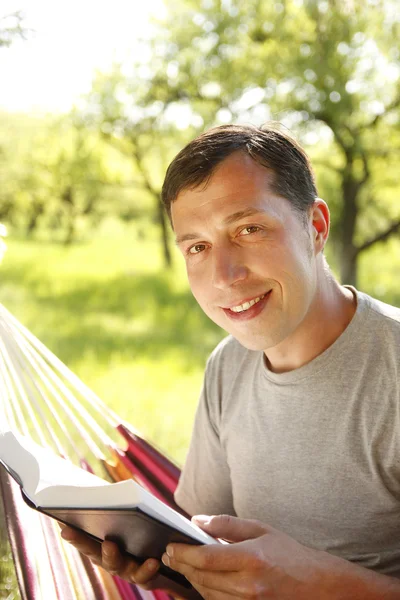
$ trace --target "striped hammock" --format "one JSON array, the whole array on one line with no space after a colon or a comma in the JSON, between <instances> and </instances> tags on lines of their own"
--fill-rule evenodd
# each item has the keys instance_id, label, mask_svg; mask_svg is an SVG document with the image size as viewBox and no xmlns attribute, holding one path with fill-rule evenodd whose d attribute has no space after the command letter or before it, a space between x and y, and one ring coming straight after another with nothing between
<instances>
[{"instance_id":1,"label":"striped hammock","mask_svg":"<svg viewBox=\"0 0 400 600\"><path fill-rule=\"evenodd\" d=\"M84 468L115 482L132 478L173 508L179 510L172 497L179 477L179 469L125 423L108 407L72 372L33 335L15 319L7 309L0 305L0 430L9 429L31 437L40 444L50 448ZM55 521L31 509L23 502L19 487L2 468L0 475L0 494L20 593L23 600L120 600L147 599L166 600L172 597L162 591L145 591L97 567L61 539L58 525Z\"/></svg>"}]
</instances>

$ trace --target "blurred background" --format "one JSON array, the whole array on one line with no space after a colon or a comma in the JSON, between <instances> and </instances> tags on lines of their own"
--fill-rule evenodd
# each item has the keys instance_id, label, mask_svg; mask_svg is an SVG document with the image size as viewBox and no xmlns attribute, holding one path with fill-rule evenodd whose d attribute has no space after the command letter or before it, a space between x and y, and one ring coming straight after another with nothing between
<instances>
[{"instance_id":1,"label":"blurred background","mask_svg":"<svg viewBox=\"0 0 400 600\"><path fill-rule=\"evenodd\" d=\"M187 288L182 260L178 255L160 203L160 191L167 164L185 143L212 125L232 122L260 124L273 118L291 130L304 145L314 164L320 196L327 200L332 212L332 231L326 255L337 277L384 301L400 306L400 49L400 14L398 0L163 0L55 3L48 0L1 0L0 13L0 223L7 228L7 249L0 267L0 301L72 369L111 407L180 463L184 460L206 357L224 334L201 313ZM15 598L11 584L3 583L2 598Z\"/></svg>"}]
</instances>

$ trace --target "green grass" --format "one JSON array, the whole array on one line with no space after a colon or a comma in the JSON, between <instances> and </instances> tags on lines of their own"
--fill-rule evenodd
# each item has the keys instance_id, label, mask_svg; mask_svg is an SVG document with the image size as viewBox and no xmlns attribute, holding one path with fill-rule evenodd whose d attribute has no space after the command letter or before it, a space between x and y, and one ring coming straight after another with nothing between
<instances>
[{"instance_id":1,"label":"green grass","mask_svg":"<svg viewBox=\"0 0 400 600\"><path fill-rule=\"evenodd\" d=\"M135 227L101 234L91 241L66 248L52 243L9 240L7 253L1 268L0 301L27 327L93 389L112 409L154 441L178 462L182 462L188 445L192 422L207 355L224 334L201 313L188 289L180 258L176 253L174 257L175 266L171 273L165 270L161 262L155 230L151 228L146 239L137 239Z\"/></svg>"}]
</instances>

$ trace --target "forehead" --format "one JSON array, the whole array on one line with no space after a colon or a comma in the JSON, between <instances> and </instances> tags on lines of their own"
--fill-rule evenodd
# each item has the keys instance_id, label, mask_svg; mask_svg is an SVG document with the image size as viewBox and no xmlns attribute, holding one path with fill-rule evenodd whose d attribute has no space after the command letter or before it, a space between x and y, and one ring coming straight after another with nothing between
<instances>
[{"instance_id":1,"label":"forehead","mask_svg":"<svg viewBox=\"0 0 400 600\"><path fill-rule=\"evenodd\" d=\"M273 191L274 174L272 170L262 166L245 153L241 152L236 152L223 161L215 170L208 182L192 189L183 190L171 206L172 221L174 229L190 226L198 220L225 218L231 214L249 209L259 210L275 216L281 205L289 205L288 201Z\"/></svg>"}]
</instances>

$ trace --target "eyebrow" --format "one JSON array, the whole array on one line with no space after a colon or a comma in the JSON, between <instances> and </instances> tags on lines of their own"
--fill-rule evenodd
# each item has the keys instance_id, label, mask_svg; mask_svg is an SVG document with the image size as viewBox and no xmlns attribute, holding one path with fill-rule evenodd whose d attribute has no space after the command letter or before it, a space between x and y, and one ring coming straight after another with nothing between
<instances>
[{"instance_id":1,"label":"eyebrow","mask_svg":"<svg viewBox=\"0 0 400 600\"><path fill-rule=\"evenodd\" d=\"M223 221L223 225L231 225L245 218L263 213L259 210L254 208L250 208L243 210L239 211L227 216ZM193 240L202 237L200 233L193 232L181 235L176 237L176 244L178 245L183 242Z\"/></svg>"}]
</instances>

